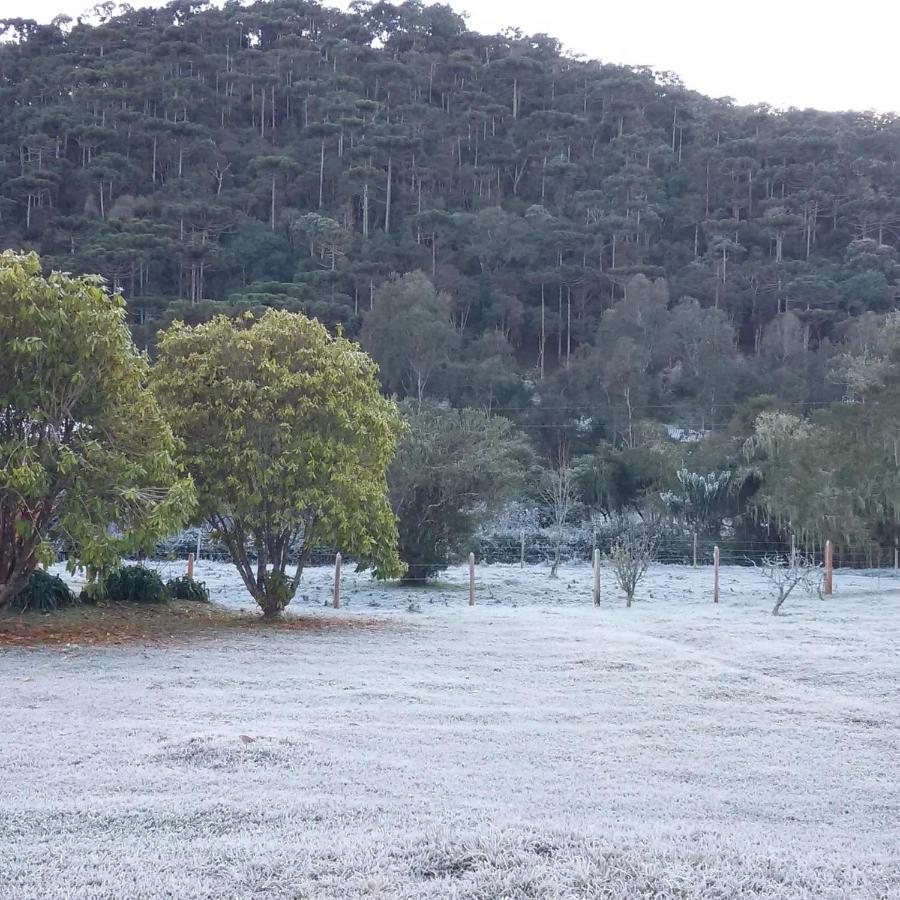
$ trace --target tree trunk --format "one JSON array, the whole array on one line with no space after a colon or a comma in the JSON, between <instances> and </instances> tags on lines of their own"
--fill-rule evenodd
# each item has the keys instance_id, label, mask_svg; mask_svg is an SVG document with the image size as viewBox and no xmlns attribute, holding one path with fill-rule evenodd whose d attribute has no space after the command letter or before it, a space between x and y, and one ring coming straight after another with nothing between
<instances>
[{"instance_id":1,"label":"tree trunk","mask_svg":"<svg viewBox=\"0 0 900 900\"><path fill-rule=\"evenodd\" d=\"M273 232L276 230L276 176L273 172L271 184L271 195L270 218L270 225Z\"/></svg>"},{"instance_id":2,"label":"tree trunk","mask_svg":"<svg viewBox=\"0 0 900 900\"><path fill-rule=\"evenodd\" d=\"M24 568L17 568L6 583L0 584L0 610L6 609L26 585L32 572L37 568L37 561L33 559L30 565Z\"/></svg>"},{"instance_id":3,"label":"tree trunk","mask_svg":"<svg viewBox=\"0 0 900 900\"><path fill-rule=\"evenodd\" d=\"M320 149L319 187L318 206L320 210L323 206L324 176L325 146L325 137L323 136L321 140Z\"/></svg>"},{"instance_id":4,"label":"tree trunk","mask_svg":"<svg viewBox=\"0 0 900 900\"><path fill-rule=\"evenodd\" d=\"M545 286L543 282L541 284L541 330L540 337L539 360L540 379L544 380L545 364L545 344L546 340L545 321Z\"/></svg>"},{"instance_id":5,"label":"tree trunk","mask_svg":"<svg viewBox=\"0 0 900 900\"><path fill-rule=\"evenodd\" d=\"M558 291L557 340L557 361L561 363L562 355L562 343L563 321L563 308L562 283L560 282Z\"/></svg>"},{"instance_id":6,"label":"tree trunk","mask_svg":"<svg viewBox=\"0 0 900 900\"><path fill-rule=\"evenodd\" d=\"M363 205L362 228L363 237L368 240L369 234L369 203L368 184L365 182L363 192Z\"/></svg>"},{"instance_id":7,"label":"tree trunk","mask_svg":"<svg viewBox=\"0 0 900 900\"><path fill-rule=\"evenodd\" d=\"M388 155L386 195L386 204L384 226L385 233L389 233L390 229L390 219L392 196L392 155Z\"/></svg>"}]
</instances>

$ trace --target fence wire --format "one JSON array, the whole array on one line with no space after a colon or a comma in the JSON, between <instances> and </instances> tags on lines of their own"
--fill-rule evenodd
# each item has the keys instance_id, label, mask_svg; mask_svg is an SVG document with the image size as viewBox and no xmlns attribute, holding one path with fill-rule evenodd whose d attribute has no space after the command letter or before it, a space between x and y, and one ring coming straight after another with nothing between
<instances>
[{"instance_id":1,"label":"fence wire","mask_svg":"<svg viewBox=\"0 0 900 900\"><path fill-rule=\"evenodd\" d=\"M550 528L537 531L524 531L517 534L484 534L455 548L446 555L415 559L418 565L440 567L465 563L471 551L479 564L552 564L558 556L561 563L589 563L596 548L605 557L610 553L617 537L613 532L591 535L568 533L559 542ZM662 537L656 542L654 556L657 564L713 566L715 547L719 548L721 566L753 566L773 557L789 559L794 552L817 564L825 564L825 545L810 546L799 541L743 540L725 536L718 539L698 537L696 546L692 535ZM834 567L864 569L898 568L900 557L897 548L875 544L847 546L835 542L833 556ZM196 529L183 533L158 546L152 555L154 559L185 559L190 552L202 558L225 561L230 558L226 548L203 532L198 545ZM306 553L305 566L330 565L339 551L348 565L356 562L345 549L334 546L316 546Z\"/></svg>"}]
</instances>

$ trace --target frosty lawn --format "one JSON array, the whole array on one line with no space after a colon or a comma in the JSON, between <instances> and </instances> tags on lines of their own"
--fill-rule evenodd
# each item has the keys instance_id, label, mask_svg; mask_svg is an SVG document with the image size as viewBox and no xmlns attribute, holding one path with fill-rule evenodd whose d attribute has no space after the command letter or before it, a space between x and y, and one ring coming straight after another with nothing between
<instances>
[{"instance_id":1,"label":"frosty lawn","mask_svg":"<svg viewBox=\"0 0 900 900\"><path fill-rule=\"evenodd\" d=\"M554 582L543 569L496 566L478 569L478 606L468 608L464 569L453 569L437 587L410 593L346 572L341 611L329 610L331 569L309 570L290 614L381 618L384 628L283 632L250 629L174 645L3 651L0 658L4 694L0 775L0 896L28 900L63 898L499 898L748 897L859 898L900 896L900 578L837 572L834 598L792 597L775 619L765 583L750 569L723 569L721 605L711 604L711 569L656 568L647 576L630 611L606 578L601 609L592 607L589 567L564 567ZM252 608L228 565L203 562L196 569L218 603Z\"/></svg>"}]
</instances>

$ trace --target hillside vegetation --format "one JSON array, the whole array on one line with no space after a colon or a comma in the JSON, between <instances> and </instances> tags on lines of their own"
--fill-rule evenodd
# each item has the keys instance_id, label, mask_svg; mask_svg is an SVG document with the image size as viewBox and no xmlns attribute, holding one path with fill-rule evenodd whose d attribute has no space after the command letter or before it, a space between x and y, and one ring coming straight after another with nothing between
<instances>
[{"instance_id":1,"label":"hillside vegetation","mask_svg":"<svg viewBox=\"0 0 900 900\"><path fill-rule=\"evenodd\" d=\"M657 488L675 485L673 472L691 455L695 469L738 469L758 411L800 417L845 401L813 435L776 420L755 447L770 464L779 446L775 431L816 449L867 446L867 465L883 467L863 499L847 496L855 536L891 537L896 475L895 438L882 413L893 394L900 235L900 121L894 116L742 107L692 92L673 75L568 57L551 36L479 35L445 5L355 3L347 13L300 0L274 0L214 9L201 2L178 0L161 9L96 8L88 22L0 21L0 246L39 250L47 267L103 274L126 298L136 342L154 352L156 331L175 318L201 322L216 312L272 306L306 312L362 341L381 365L384 387L395 394L500 412L526 430L540 454L593 455L603 482L584 502L618 508ZM858 473L845 458L834 492L860 492ZM667 435L712 432L719 436L667 451ZM819 519L796 506L774 511L780 520ZM743 511L757 486L744 476L735 503Z\"/></svg>"}]
</instances>

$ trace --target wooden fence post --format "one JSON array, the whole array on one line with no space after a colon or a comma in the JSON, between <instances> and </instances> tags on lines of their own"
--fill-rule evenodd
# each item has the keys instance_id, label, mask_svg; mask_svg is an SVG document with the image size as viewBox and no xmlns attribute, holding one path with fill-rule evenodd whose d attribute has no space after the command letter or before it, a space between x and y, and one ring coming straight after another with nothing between
<instances>
[{"instance_id":1,"label":"wooden fence post","mask_svg":"<svg viewBox=\"0 0 900 900\"><path fill-rule=\"evenodd\" d=\"M718 546L714 546L714 603L719 603L720 597L720 550Z\"/></svg>"},{"instance_id":2,"label":"wooden fence post","mask_svg":"<svg viewBox=\"0 0 900 900\"><path fill-rule=\"evenodd\" d=\"M195 559L198 563L200 561L201 555L202 528L198 527L197 536L197 541Z\"/></svg>"},{"instance_id":3,"label":"wooden fence post","mask_svg":"<svg viewBox=\"0 0 900 900\"><path fill-rule=\"evenodd\" d=\"M187 577L193 580L194 574L194 553L189 553L187 563Z\"/></svg>"},{"instance_id":4,"label":"wooden fence post","mask_svg":"<svg viewBox=\"0 0 900 900\"><path fill-rule=\"evenodd\" d=\"M595 548L593 552L593 599L595 607L600 605L600 558L601 556L599 548Z\"/></svg>"},{"instance_id":5,"label":"wooden fence post","mask_svg":"<svg viewBox=\"0 0 900 900\"><path fill-rule=\"evenodd\" d=\"M900 569L900 546L898 546L898 541L895 537L894 560L894 569L896 570Z\"/></svg>"},{"instance_id":6,"label":"wooden fence post","mask_svg":"<svg viewBox=\"0 0 900 900\"><path fill-rule=\"evenodd\" d=\"M526 539L524 530L522 530L520 538L520 568L524 568L525 564L525 543Z\"/></svg>"},{"instance_id":7,"label":"wooden fence post","mask_svg":"<svg viewBox=\"0 0 900 900\"><path fill-rule=\"evenodd\" d=\"M469 606L475 606L475 557L473 552L470 552L468 560L469 568Z\"/></svg>"},{"instance_id":8,"label":"wooden fence post","mask_svg":"<svg viewBox=\"0 0 900 900\"><path fill-rule=\"evenodd\" d=\"M697 568L698 542L698 536L695 531L693 534L693 568Z\"/></svg>"},{"instance_id":9,"label":"wooden fence post","mask_svg":"<svg viewBox=\"0 0 900 900\"><path fill-rule=\"evenodd\" d=\"M334 588L333 589L333 608L337 609L340 608L341 567L342 558L340 552L337 552L335 559Z\"/></svg>"},{"instance_id":10,"label":"wooden fence post","mask_svg":"<svg viewBox=\"0 0 900 900\"><path fill-rule=\"evenodd\" d=\"M791 539L790 564L791 568L795 568L797 564L796 537L792 532Z\"/></svg>"},{"instance_id":11,"label":"wooden fence post","mask_svg":"<svg viewBox=\"0 0 900 900\"><path fill-rule=\"evenodd\" d=\"M833 592L833 546L831 540L827 540L825 547L825 563L824 586L824 595L831 595Z\"/></svg>"}]
</instances>

